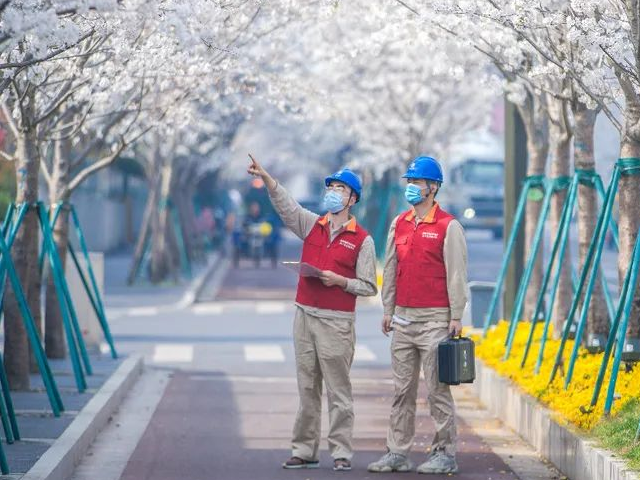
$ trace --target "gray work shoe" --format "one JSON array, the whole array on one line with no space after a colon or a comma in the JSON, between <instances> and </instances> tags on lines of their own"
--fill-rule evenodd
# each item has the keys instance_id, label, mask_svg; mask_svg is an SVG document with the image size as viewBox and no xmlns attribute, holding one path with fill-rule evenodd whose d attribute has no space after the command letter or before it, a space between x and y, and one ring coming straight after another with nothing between
<instances>
[{"instance_id":1,"label":"gray work shoe","mask_svg":"<svg viewBox=\"0 0 640 480\"><path fill-rule=\"evenodd\" d=\"M413 465L409 459L404 455L388 452L379 459L379 460L368 465L368 471L371 472L381 473L398 472L409 472L413 467Z\"/></svg>"},{"instance_id":2,"label":"gray work shoe","mask_svg":"<svg viewBox=\"0 0 640 480\"><path fill-rule=\"evenodd\" d=\"M457 464L454 457L445 453L443 450L436 450L431 453L426 462L425 462L417 467L417 472L421 474L437 474L456 473L458 470Z\"/></svg>"}]
</instances>

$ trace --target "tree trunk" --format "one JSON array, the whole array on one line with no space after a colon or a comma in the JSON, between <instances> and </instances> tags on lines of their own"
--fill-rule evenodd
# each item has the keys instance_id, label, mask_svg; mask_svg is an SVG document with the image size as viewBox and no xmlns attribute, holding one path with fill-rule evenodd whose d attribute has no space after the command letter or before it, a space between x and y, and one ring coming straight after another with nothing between
<instances>
[{"instance_id":1,"label":"tree trunk","mask_svg":"<svg viewBox=\"0 0 640 480\"><path fill-rule=\"evenodd\" d=\"M524 123L527 135L527 149L528 157L527 176L545 175L546 163L549 147L547 120L542 111L541 99L536 99L530 96L528 102L518 108ZM527 198L525 213L525 231L524 235L525 247L525 261L530 256L535 232L542 205L542 199L544 192L543 187L537 189L538 195L534 193ZM531 319L542 283L543 271L543 258L539 253L533 268L525 299L523 318ZM539 248L539 252L543 250L544 242L542 238Z\"/></svg>"},{"instance_id":2,"label":"tree trunk","mask_svg":"<svg viewBox=\"0 0 640 480\"><path fill-rule=\"evenodd\" d=\"M41 304L42 279L38 260L29 263L30 272L29 277L30 279L27 296L34 323L41 340L43 335L43 322ZM30 372L34 374L39 373L39 369L33 348L29 345L29 356ZM40 241L40 237L38 234L40 228L37 217L35 221L36 237L35 255L37 255Z\"/></svg>"},{"instance_id":3,"label":"tree trunk","mask_svg":"<svg viewBox=\"0 0 640 480\"><path fill-rule=\"evenodd\" d=\"M157 202L157 193L158 189L155 181L149 182L149 190L141 225L135 247L132 263L128 277L127 282L130 286L135 280L136 271L139 269L144 257L147 236L150 234L151 224L152 219L155 214Z\"/></svg>"},{"instance_id":4,"label":"tree trunk","mask_svg":"<svg viewBox=\"0 0 640 480\"><path fill-rule=\"evenodd\" d=\"M21 313L14 293L8 280L7 293L5 298L4 347L4 361L9 383L12 390L27 390L29 386L29 377L30 365L28 340ZM12 257L16 267L18 277L29 303L30 307L38 306L35 310L39 310L39 296L35 288L31 288L33 268L33 261L37 264L38 252L38 223L36 210L32 208L28 212L21 227L18 231L12 249ZM16 203L20 204L24 203L33 204L38 200L38 184L39 162L37 155L35 132L32 128L26 127L17 139L16 179L17 183ZM25 109L31 109L33 104L32 97Z\"/></svg>"},{"instance_id":5,"label":"tree trunk","mask_svg":"<svg viewBox=\"0 0 640 480\"><path fill-rule=\"evenodd\" d=\"M620 251L618 265L619 281L621 286L628 269L640 222L640 175L623 175L620 180L619 189L619 209L620 213L619 226L619 233ZM640 286L635 292L627 333L629 338L640 338ZM621 158L640 158L640 142L624 132L621 147ZM640 125L640 105L633 109L627 108L627 115L625 129L630 125Z\"/></svg>"},{"instance_id":6,"label":"tree trunk","mask_svg":"<svg viewBox=\"0 0 640 480\"><path fill-rule=\"evenodd\" d=\"M583 104L578 104L574 110L575 127L574 148L575 169L595 170L594 145L594 129L597 116L597 111L589 109ZM583 269L585 260L595 229L599 212L598 194L595 188L580 184L578 188L578 227L579 273ZM609 320L601 282L599 280L595 285L589 307L587 319L587 335L602 335L607 336L609 331Z\"/></svg>"},{"instance_id":7,"label":"tree trunk","mask_svg":"<svg viewBox=\"0 0 640 480\"><path fill-rule=\"evenodd\" d=\"M544 187L535 188L540 192L538 195L530 195L526 202L525 221L525 261L530 257L537 223L542 209L542 198L544 194ZM544 239L542 239L538 248L538 256L534 265L525 299L525 304L523 318L530 319L533 315L538 295L541 289L543 272L543 259L541 253L544 247ZM527 171L527 176L538 175L543 175L545 172L545 166L548 153L548 146L538 146L534 140L528 142L528 153L529 159Z\"/></svg>"},{"instance_id":8,"label":"tree trunk","mask_svg":"<svg viewBox=\"0 0 640 480\"><path fill-rule=\"evenodd\" d=\"M45 313L45 348L47 356L54 359L61 359L66 357L66 346L62 316L58 297L51 269L49 269L49 274L47 279ZM53 169L52 174L52 187L50 192L51 214L54 214L54 205L68 200L69 194L68 190L69 174L68 152L58 140L55 144ZM53 229L53 235L61 262L63 273L66 267L66 260L69 237L69 211L63 207Z\"/></svg>"},{"instance_id":9,"label":"tree trunk","mask_svg":"<svg viewBox=\"0 0 640 480\"><path fill-rule=\"evenodd\" d=\"M170 194L173 172L173 167L168 161L162 168L161 172L160 193L159 191L160 204L157 209L157 213L152 220L151 241L151 259L149 269L149 275L151 283L159 283L167 278L172 272L174 268L170 246L167 240L167 225L169 221L169 208L167 204L170 198Z\"/></svg>"},{"instance_id":10,"label":"tree trunk","mask_svg":"<svg viewBox=\"0 0 640 480\"><path fill-rule=\"evenodd\" d=\"M570 146L571 136L565 121L565 114L564 109L569 108L565 101L551 100L549 110L551 119L550 124L551 157L550 174L551 179L570 175ZM562 269L556 298L553 306L552 319L555 335L559 336L571 305L573 294L571 272L571 258L570 245L568 244L563 258L557 258L556 269L561 265L565 265ZM552 197L549 218L549 226L551 233L559 230L563 207L567 194L567 189L557 191Z\"/></svg>"}]
</instances>

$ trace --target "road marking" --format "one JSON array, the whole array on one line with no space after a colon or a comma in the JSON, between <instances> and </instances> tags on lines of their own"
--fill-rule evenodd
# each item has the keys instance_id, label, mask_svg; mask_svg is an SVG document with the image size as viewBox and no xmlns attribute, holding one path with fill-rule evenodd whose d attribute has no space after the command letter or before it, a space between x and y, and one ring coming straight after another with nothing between
<instances>
[{"instance_id":1,"label":"road marking","mask_svg":"<svg viewBox=\"0 0 640 480\"><path fill-rule=\"evenodd\" d=\"M135 308L130 308L127 312L129 316L154 316L159 314L160 310L158 307L139 307Z\"/></svg>"},{"instance_id":2,"label":"road marking","mask_svg":"<svg viewBox=\"0 0 640 480\"><path fill-rule=\"evenodd\" d=\"M255 307L256 314L280 314L286 312L286 304L283 302L258 302Z\"/></svg>"},{"instance_id":3,"label":"road marking","mask_svg":"<svg viewBox=\"0 0 640 480\"><path fill-rule=\"evenodd\" d=\"M283 350L281 346L276 344L257 344L253 345L244 345L244 354L246 362L284 362L285 358Z\"/></svg>"},{"instance_id":4,"label":"road marking","mask_svg":"<svg viewBox=\"0 0 640 480\"><path fill-rule=\"evenodd\" d=\"M159 344L154 347L153 361L156 363L190 363L193 359L193 345L187 344Z\"/></svg>"},{"instance_id":5,"label":"road marking","mask_svg":"<svg viewBox=\"0 0 640 480\"><path fill-rule=\"evenodd\" d=\"M192 306L191 310L193 314L201 316L216 315L221 315L224 311L224 305L217 303L204 303L202 304L197 304Z\"/></svg>"},{"instance_id":6,"label":"road marking","mask_svg":"<svg viewBox=\"0 0 640 480\"><path fill-rule=\"evenodd\" d=\"M374 352L365 345L361 345L357 344L355 347L354 362L372 362L378 359Z\"/></svg>"}]
</instances>

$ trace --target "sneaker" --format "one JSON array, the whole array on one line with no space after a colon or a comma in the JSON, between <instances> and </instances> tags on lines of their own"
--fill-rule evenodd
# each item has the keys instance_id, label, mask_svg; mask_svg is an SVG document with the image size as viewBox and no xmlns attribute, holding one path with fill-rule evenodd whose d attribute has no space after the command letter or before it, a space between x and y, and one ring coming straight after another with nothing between
<instances>
[{"instance_id":1,"label":"sneaker","mask_svg":"<svg viewBox=\"0 0 640 480\"><path fill-rule=\"evenodd\" d=\"M417 472L421 474L436 474L457 473L458 469L457 464L454 457L445 453L443 450L436 450L428 457L427 461L417 467Z\"/></svg>"},{"instance_id":2,"label":"sneaker","mask_svg":"<svg viewBox=\"0 0 640 480\"><path fill-rule=\"evenodd\" d=\"M378 473L401 472L409 472L413 467L412 463L404 455L388 452L379 459L379 460L368 465L368 471Z\"/></svg>"},{"instance_id":3,"label":"sneaker","mask_svg":"<svg viewBox=\"0 0 640 480\"><path fill-rule=\"evenodd\" d=\"M299 457L294 456L281 465L286 469L314 469L319 468L319 461L308 461L303 459Z\"/></svg>"},{"instance_id":4,"label":"sneaker","mask_svg":"<svg viewBox=\"0 0 640 480\"><path fill-rule=\"evenodd\" d=\"M336 471L350 471L351 469L351 462L347 459L343 458L339 458L334 460L334 465L333 470Z\"/></svg>"}]
</instances>

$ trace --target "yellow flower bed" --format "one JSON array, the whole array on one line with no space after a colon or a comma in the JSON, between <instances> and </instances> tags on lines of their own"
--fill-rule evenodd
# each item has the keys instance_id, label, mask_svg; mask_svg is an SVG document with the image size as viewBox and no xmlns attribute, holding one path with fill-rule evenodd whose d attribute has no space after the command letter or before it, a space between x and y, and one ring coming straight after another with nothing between
<instances>
[{"instance_id":1,"label":"yellow flower bed","mask_svg":"<svg viewBox=\"0 0 640 480\"><path fill-rule=\"evenodd\" d=\"M611 371L612 358L609 366L596 408L590 413L581 413L580 406L588 407L590 403L603 354L590 354L581 347L574 371L572 381L566 391L563 385L564 381L562 368L558 373L552 384L548 383L555 358L561 341L549 339L546 343L544 357L539 374L535 376L534 367L537 359L542 333L542 325L538 325L525 367L520 366L531 323L523 322L518 325L510 357L507 361L502 361L505 350L504 343L507 335L509 323L503 321L490 330L486 338L474 337L476 344L476 355L500 374L509 378L516 383L526 392L539 400L558 414L558 419L566 421L588 432L603 415L604 404ZM640 398L640 377L637 368L630 372L620 371L616 385L616 392L621 398L613 402L612 415L632 398ZM569 340L564 348L564 360L567 366L574 342Z\"/></svg>"}]
</instances>

